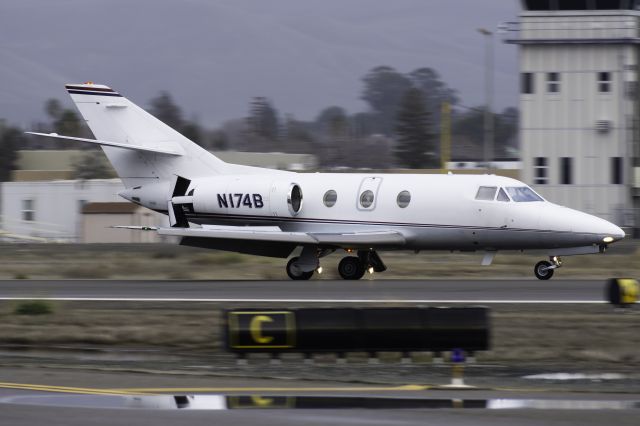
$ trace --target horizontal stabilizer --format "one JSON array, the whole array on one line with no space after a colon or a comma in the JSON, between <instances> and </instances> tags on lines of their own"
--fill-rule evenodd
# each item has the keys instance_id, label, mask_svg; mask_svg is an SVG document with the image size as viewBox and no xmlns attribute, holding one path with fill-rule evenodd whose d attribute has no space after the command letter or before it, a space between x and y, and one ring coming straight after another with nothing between
<instances>
[{"instance_id":1,"label":"horizontal stabilizer","mask_svg":"<svg viewBox=\"0 0 640 426\"><path fill-rule=\"evenodd\" d=\"M160 148L122 143L107 141L66 136L59 135L55 133L24 132L33 135L68 140L91 143L99 145L131 150L157 153L166 155L181 156L184 154L178 144L176 146L177 150L169 150L164 148Z\"/></svg>"},{"instance_id":2,"label":"horizontal stabilizer","mask_svg":"<svg viewBox=\"0 0 640 426\"><path fill-rule=\"evenodd\" d=\"M140 226L120 225L115 225L110 227L110 228L119 229L140 230L145 231L156 231L160 228L153 226Z\"/></svg>"}]
</instances>

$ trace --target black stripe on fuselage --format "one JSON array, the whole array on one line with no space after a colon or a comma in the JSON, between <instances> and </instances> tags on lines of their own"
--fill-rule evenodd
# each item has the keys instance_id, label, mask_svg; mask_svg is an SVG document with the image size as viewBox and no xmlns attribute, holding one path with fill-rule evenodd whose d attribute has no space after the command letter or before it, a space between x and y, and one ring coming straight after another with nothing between
<instances>
[{"instance_id":1,"label":"black stripe on fuselage","mask_svg":"<svg viewBox=\"0 0 640 426\"><path fill-rule=\"evenodd\" d=\"M239 222L239 225L245 225L248 221L276 223L282 222L293 223L306 223L327 224L350 225L400 227L434 228L449 229L483 230L502 231L530 232L545 233L570 234L574 232L570 231L565 231L534 229L499 227L489 227L469 225L424 224L420 223L384 222L363 221L351 220L329 219L305 218L297 218L293 217L289 218L257 215L234 215L210 213L187 213L186 215L189 220L197 224L199 220L209 220L213 219L223 222ZM160 213L168 214L166 210L154 210ZM598 235L594 233L586 233L582 232L581 234L587 234Z\"/></svg>"}]
</instances>

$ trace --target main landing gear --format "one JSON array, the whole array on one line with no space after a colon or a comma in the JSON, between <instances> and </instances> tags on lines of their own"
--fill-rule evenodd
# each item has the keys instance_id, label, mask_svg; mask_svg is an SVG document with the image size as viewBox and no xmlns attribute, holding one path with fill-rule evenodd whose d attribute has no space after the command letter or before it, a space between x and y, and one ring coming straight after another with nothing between
<instances>
[{"instance_id":1,"label":"main landing gear","mask_svg":"<svg viewBox=\"0 0 640 426\"><path fill-rule=\"evenodd\" d=\"M339 263L338 268L338 272L342 279L349 280L357 280L362 278L367 271L371 272L384 272L387 268L378 254L374 251L369 251L361 250L357 252L357 256L348 256L343 258ZM328 254L334 250L326 250L314 251L310 250L304 250L300 256L291 258L287 264L286 269L287 275L293 280L309 280L313 275L315 271L321 272L322 269L319 264L319 258Z\"/></svg>"},{"instance_id":2,"label":"main landing gear","mask_svg":"<svg viewBox=\"0 0 640 426\"><path fill-rule=\"evenodd\" d=\"M343 258L338 265L338 272L341 277L346 280L357 280L362 278L366 271L373 272L384 272L387 268L378 254L374 251L367 251L361 250L357 252L358 256L348 256Z\"/></svg>"},{"instance_id":3,"label":"main landing gear","mask_svg":"<svg viewBox=\"0 0 640 426\"><path fill-rule=\"evenodd\" d=\"M300 268L299 263L299 257L292 257L288 262L286 266L286 271L288 276L293 280L309 280L312 276L315 270L308 271L304 271Z\"/></svg>"},{"instance_id":4,"label":"main landing gear","mask_svg":"<svg viewBox=\"0 0 640 426\"><path fill-rule=\"evenodd\" d=\"M541 261L536 264L534 268L534 273L537 278L541 280L547 280L551 278L554 274L554 270L562 266L562 262L560 258L556 256L552 256L549 261Z\"/></svg>"}]
</instances>

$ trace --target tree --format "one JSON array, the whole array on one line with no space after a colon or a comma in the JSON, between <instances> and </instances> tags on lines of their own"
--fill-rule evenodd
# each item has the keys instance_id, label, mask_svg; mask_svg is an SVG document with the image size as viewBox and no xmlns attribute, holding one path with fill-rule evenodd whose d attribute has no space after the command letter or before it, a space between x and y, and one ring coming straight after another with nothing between
<instances>
[{"instance_id":1,"label":"tree","mask_svg":"<svg viewBox=\"0 0 640 426\"><path fill-rule=\"evenodd\" d=\"M45 111L52 121L53 131L61 135L80 137L87 137L91 135L85 123L74 110L63 107L59 100L51 98L46 101L44 107ZM74 145L69 145L68 143L62 146L69 148L74 147Z\"/></svg>"},{"instance_id":2,"label":"tree","mask_svg":"<svg viewBox=\"0 0 640 426\"><path fill-rule=\"evenodd\" d=\"M180 132L183 128L185 124L181 108L175 103L171 95L165 91L161 91L159 95L150 101L150 105L149 112L158 119L169 126Z\"/></svg>"},{"instance_id":3,"label":"tree","mask_svg":"<svg viewBox=\"0 0 640 426\"><path fill-rule=\"evenodd\" d=\"M268 99L264 97L254 97L250 106L250 115L248 119L249 129L251 133L272 142L276 141L278 139L279 129L279 123L276 110Z\"/></svg>"},{"instance_id":4,"label":"tree","mask_svg":"<svg viewBox=\"0 0 640 426\"><path fill-rule=\"evenodd\" d=\"M210 135L210 146L215 150L221 151L229 149L229 139L227 135L224 130L213 130Z\"/></svg>"},{"instance_id":5,"label":"tree","mask_svg":"<svg viewBox=\"0 0 640 426\"><path fill-rule=\"evenodd\" d=\"M89 151L74 159L72 166L72 175L73 179L83 180L94 179L106 179L115 177L113 170L108 163L104 154L100 151Z\"/></svg>"},{"instance_id":6,"label":"tree","mask_svg":"<svg viewBox=\"0 0 640 426\"><path fill-rule=\"evenodd\" d=\"M185 122L181 129L176 129L184 136L202 147L204 143L203 130L198 121L194 119L193 121L189 120Z\"/></svg>"},{"instance_id":7,"label":"tree","mask_svg":"<svg viewBox=\"0 0 640 426\"><path fill-rule=\"evenodd\" d=\"M481 107L473 108L458 116L453 123L453 134L457 140L454 146L460 148L465 141L467 145L465 152L469 158L477 161L483 159L484 133L485 107ZM494 158L510 158L517 156L518 112L516 108L510 107L505 109L501 113L492 115L494 123ZM456 154L454 151L454 156L459 158L461 153Z\"/></svg>"},{"instance_id":8,"label":"tree","mask_svg":"<svg viewBox=\"0 0 640 426\"><path fill-rule=\"evenodd\" d=\"M285 152L296 153L312 153L316 151L314 146L315 140L309 129L313 127L313 123L304 122L296 119L292 114L286 114L284 122L282 139L284 143L282 147L284 148Z\"/></svg>"},{"instance_id":9,"label":"tree","mask_svg":"<svg viewBox=\"0 0 640 426\"><path fill-rule=\"evenodd\" d=\"M11 178L11 172L16 169L17 151L24 143L25 137L21 129L5 125L4 121L0 120L0 182L9 181Z\"/></svg>"},{"instance_id":10,"label":"tree","mask_svg":"<svg viewBox=\"0 0 640 426\"><path fill-rule=\"evenodd\" d=\"M405 94L412 86L412 81L392 68L387 66L379 66L374 68L363 78L364 86L363 92L361 98L369 104L372 110L379 114L379 132L389 134L393 133L393 124L398 112L398 107Z\"/></svg>"},{"instance_id":11,"label":"tree","mask_svg":"<svg viewBox=\"0 0 640 426\"><path fill-rule=\"evenodd\" d=\"M432 167L436 165L435 157L433 154L433 136L430 131L430 116L428 111L425 107L425 101L422 91L416 88L412 88L407 90L401 102L397 118L396 125L397 143L394 152L397 159L400 165L410 168L419 168Z\"/></svg>"},{"instance_id":12,"label":"tree","mask_svg":"<svg viewBox=\"0 0 640 426\"><path fill-rule=\"evenodd\" d=\"M421 90L425 95L425 105L431 115L435 127L439 129L441 111L441 107L444 102L448 102L452 106L456 105L459 101L456 90L449 87L441 80L439 74L434 70L428 67L424 67L415 70L407 75L415 87Z\"/></svg>"}]
</instances>

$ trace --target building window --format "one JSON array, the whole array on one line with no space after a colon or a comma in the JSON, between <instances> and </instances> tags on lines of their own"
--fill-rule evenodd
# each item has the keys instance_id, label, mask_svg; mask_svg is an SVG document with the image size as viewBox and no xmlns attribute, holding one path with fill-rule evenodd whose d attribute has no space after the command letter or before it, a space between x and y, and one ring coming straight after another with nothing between
<instances>
[{"instance_id":1,"label":"building window","mask_svg":"<svg viewBox=\"0 0 640 426\"><path fill-rule=\"evenodd\" d=\"M572 177L572 158L568 157L561 157L560 160L561 177L560 182L562 184L573 184Z\"/></svg>"},{"instance_id":2,"label":"building window","mask_svg":"<svg viewBox=\"0 0 640 426\"><path fill-rule=\"evenodd\" d=\"M524 94L533 94L534 92L534 74L532 73L522 73L521 76L521 93Z\"/></svg>"},{"instance_id":3,"label":"building window","mask_svg":"<svg viewBox=\"0 0 640 426\"><path fill-rule=\"evenodd\" d=\"M549 72L551 73L547 73L547 92L550 93L558 93L560 90L560 74L557 72Z\"/></svg>"},{"instance_id":4,"label":"building window","mask_svg":"<svg viewBox=\"0 0 640 426\"><path fill-rule=\"evenodd\" d=\"M623 166L622 157L611 157L611 184L623 184Z\"/></svg>"},{"instance_id":5,"label":"building window","mask_svg":"<svg viewBox=\"0 0 640 426\"><path fill-rule=\"evenodd\" d=\"M611 73L609 72L598 72L598 91L601 93L606 93L610 92L611 88Z\"/></svg>"},{"instance_id":6,"label":"building window","mask_svg":"<svg viewBox=\"0 0 640 426\"><path fill-rule=\"evenodd\" d=\"M30 199L24 199L26 200L22 200L22 205L21 216L23 221L35 221L35 219L34 200Z\"/></svg>"},{"instance_id":7,"label":"building window","mask_svg":"<svg viewBox=\"0 0 640 426\"><path fill-rule=\"evenodd\" d=\"M546 157L534 157L534 184L548 184L548 166Z\"/></svg>"}]
</instances>

